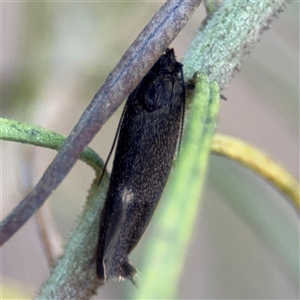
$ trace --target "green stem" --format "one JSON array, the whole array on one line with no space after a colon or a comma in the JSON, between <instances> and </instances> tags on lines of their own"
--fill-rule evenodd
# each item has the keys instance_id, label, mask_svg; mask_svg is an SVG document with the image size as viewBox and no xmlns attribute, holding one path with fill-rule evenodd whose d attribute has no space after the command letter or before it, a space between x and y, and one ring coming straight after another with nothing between
<instances>
[{"instance_id":1,"label":"green stem","mask_svg":"<svg viewBox=\"0 0 300 300\"><path fill-rule=\"evenodd\" d=\"M203 75L198 75L195 79L196 83L191 111L188 120L180 152L179 159L169 180L161 201L161 205L156 216L156 225L159 231L155 233L146 246L141 269L143 274L140 279L140 287L136 291L133 297L136 299L175 299L181 272L184 265L187 250L189 246L191 239L195 222L198 216L200 201L202 190L205 180L212 138L214 133L219 104L219 89L217 83L210 83L208 77Z\"/></svg>"},{"instance_id":2,"label":"green stem","mask_svg":"<svg viewBox=\"0 0 300 300\"><path fill-rule=\"evenodd\" d=\"M284 0L267 0L261 1L251 0L245 1L224 1L217 11L208 17L204 26L198 31L189 48L185 53L183 61L185 78L191 78L195 71L201 72L208 75L210 79L217 82L222 90L224 89L232 79L236 71L241 68L241 63L245 55L249 54L254 46L258 43L262 35L269 27L271 23L285 7L288 1Z\"/></svg>"},{"instance_id":3,"label":"green stem","mask_svg":"<svg viewBox=\"0 0 300 300\"><path fill-rule=\"evenodd\" d=\"M99 175L103 168L103 163L100 157L90 148L86 148L79 158L92 167L96 172L96 177L92 185L82 214L64 250L64 254L43 285L36 299L63 299L67 298L74 299L89 299L93 294L99 285L95 270L95 263L96 243L98 235L98 228L100 212L106 196L106 189L108 186L108 174L106 173L102 180L100 188L97 186ZM19 122L12 120L0 119L0 138L4 140L24 143L56 150L61 148L65 141L66 137L49 130Z\"/></svg>"},{"instance_id":4,"label":"green stem","mask_svg":"<svg viewBox=\"0 0 300 300\"><path fill-rule=\"evenodd\" d=\"M56 133L50 130L45 129L41 127L19 122L18 121L0 118L0 139L4 140L11 141L28 144L51 149L58 151L63 145L66 139L66 136ZM80 156L80 160L84 161L86 163L93 168L96 172L100 172L103 168L103 162L96 152L91 149L87 147Z\"/></svg>"}]
</instances>

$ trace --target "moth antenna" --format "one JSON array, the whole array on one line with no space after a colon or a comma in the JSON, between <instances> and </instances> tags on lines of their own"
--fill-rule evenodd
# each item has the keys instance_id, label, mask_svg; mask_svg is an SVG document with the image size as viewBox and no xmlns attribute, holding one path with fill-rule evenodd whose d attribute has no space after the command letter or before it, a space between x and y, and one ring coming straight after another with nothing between
<instances>
[{"instance_id":1,"label":"moth antenna","mask_svg":"<svg viewBox=\"0 0 300 300\"><path fill-rule=\"evenodd\" d=\"M176 156L180 156L179 155L181 144L183 134L184 124L185 115L186 101L186 92L185 88L183 71L182 66L180 70L182 80L183 92L184 96L183 101L183 105L181 115L181 119L180 130L178 146L178 155Z\"/></svg>"},{"instance_id":2,"label":"moth antenna","mask_svg":"<svg viewBox=\"0 0 300 300\"><path fill-rule=\"evenodd\" d=\"M124 117L127 105L127 103L123 111L119 122L118 125L117 129L112 146L109 153L106 161L104 165L103 170L101 174L100 178L97 185L98 188L100 184L105 172L107 166L109 161L114 148L119 134L121 125Z\"/></svg>"}]
</instances>

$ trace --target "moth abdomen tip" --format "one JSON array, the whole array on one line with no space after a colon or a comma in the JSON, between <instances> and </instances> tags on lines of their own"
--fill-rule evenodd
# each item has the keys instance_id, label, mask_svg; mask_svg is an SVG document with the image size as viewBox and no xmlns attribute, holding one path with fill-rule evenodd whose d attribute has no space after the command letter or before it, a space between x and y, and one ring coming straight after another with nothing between
<instances>
[{"instance_id":1,"label":"moth abdomen tip","mask_svg":"<svg viewBox=\"0 0 300 300\"><path fill-rule=\"evenodd\" d=\"M135 276L136 278L137 272L136 268L132 266L130 262L126 259L119 262L118 265L115 270L114 274L111 274L111 277L118 281L122 281L126 279L130 280L132 281L135 286L136 284L136 283L134 279Z\"/></svg>"},{"instance_id":2,"label":"moth abdomen tip","mask_svg":"<svg viewBox=\"0 0 300 300\"><path fill-rule=\"evenodd\" d=\"M122 271L121 272L123 273L123 277L125 278L129 278L130 279L134 277L137 273L137 270L130 264L128 260L124 260L123 262L122 260L120 267Z\"/></svg>"}]
</instances>

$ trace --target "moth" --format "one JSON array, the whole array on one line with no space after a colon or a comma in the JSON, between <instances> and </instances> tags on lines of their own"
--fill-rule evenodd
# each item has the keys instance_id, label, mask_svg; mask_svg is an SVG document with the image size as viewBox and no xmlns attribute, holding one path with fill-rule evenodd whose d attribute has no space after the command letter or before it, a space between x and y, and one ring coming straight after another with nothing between
<instances>
[{"instance_id":1,"label":"moth","mask_svg":"<svg viewBox=\"0 0 300 300\"><path fill-rule=\"evenodd\" d=\"M119 280L130 279L133 283L137 270L129 263L128 255L136 245L147 227L161 196L169 175L182 131L185 107L185 89L182 66L176 59L173 49L168 49L158 60L132 93L128 97L118 128L119 134L107 196L101 213L97 254L97 273L99 280L103 283L109 279Z\"/></svg>"}]
</instances>

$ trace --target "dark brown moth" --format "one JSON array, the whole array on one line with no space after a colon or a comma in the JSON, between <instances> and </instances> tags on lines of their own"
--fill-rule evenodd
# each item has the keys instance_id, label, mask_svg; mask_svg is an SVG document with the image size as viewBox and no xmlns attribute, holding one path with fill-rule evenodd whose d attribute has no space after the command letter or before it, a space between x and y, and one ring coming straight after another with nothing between
<instances>
[{"instance_id":1,"label":"dark brown moth","mask_svg":"<svg viewBox=\"0 0 300 300\"><path fill-rule=\"evenodd\" d=\"M133 92L128 97L120 123L119 135L107 197L101 214L97 256L97 274L102 283L111 278L116 280L133 279L137 272L128 259L128 255L136 245L145 231L158 203L168 178L174 158L179 138L181 134L185 105L185 89L182 69L182 65L176 61L173 49L167 49L165 54L163 54Z\"/></svg>"}]
</instances>

